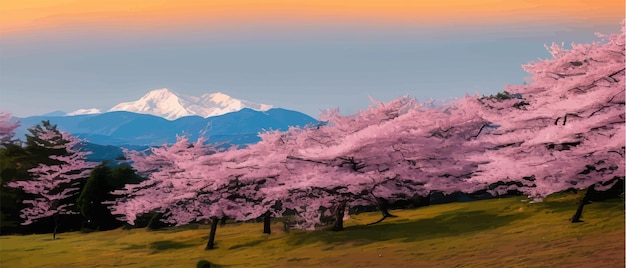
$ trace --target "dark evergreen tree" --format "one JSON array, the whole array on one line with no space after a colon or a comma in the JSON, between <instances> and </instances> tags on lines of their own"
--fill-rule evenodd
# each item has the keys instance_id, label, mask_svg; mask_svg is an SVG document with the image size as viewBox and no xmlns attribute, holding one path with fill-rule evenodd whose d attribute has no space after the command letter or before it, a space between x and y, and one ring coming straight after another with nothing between
<instances>
[{"instance_id":1,"label":"dark evergreen tree","mask_svg":"<svg viewBox=\"0 0 626 268\"><path fill-rule=\"evenodd\" d=\"M87 228L97 230L103 230L110 229L115 224L115 220L107 208L102 202L106 200L109 188L107 182L112 179L111 169L105 164L101 164L92 171L85 185L82 189L81 193L77 201L78 208L85 219L84 228Z\"/></svg>"},{"instance_id":2,"label":"dark evergreen tree","mask_svg":"<svg viewBox=\"0 0 626 268\"><path fill-rule=\"evenodd\" d=\"M27 135L27 142L26 151L30 152L32 158L37 167L28 169L31 178L23 180L13 180L5 186L20 189L29 194L23 202L26 207L21 210L20 215L24 220L22 225L30 225L36 222L49 222L52 217L53 236L53 240L57 233L69 230L77 230L82 220L75 206L76 198L95 164L85 161L85 157L89 152L80 151L84 141L68 133L60 131L47 121L28 130L34 135ZM42 154L46 154L43 160Z\"/></svg>"},{"instance_id":3,"label":"dark evergreen tree","mask_svg":"<svg viewBox=\"0 0 626 268\"><path fill-rule=\"evenodd\" d=\"M107 201L113 201L116 197L110 192L123 188L125 184L132 183L139 183L141 179L129 165L121 165L114 168L109 168L109 163L105 161L91 172L90 176L82 190L77 202L79 209L85 220L83 228L94 230L107 230L116 228L122 226L122 222L117 220L111 213L107 206Z\"/></svg>"},{"instance_id":4,"label":"dark evergreen tree","mask_svg":"<svg viewBox=\"0 0 626 268\"><path fill-rule=\"evenodd\" d=\"M35 167L39 164L51 165L58 164L60 162L49 158L50 155L56 155L63 156L69 154L63 145L69 142L63 139L60 131L55 124L51 124L49 120L47 120L28 129L29 134L26 134L25 150L30 154L29 156L29 166ZM51 137L47 137L48 134L52 134Z\"/></svg>"},{"instance_id":5,"label":"dark evergreen tree","mask_svg":"<svg viewBox=\"0 0 626 268\"><path fill-rule=\"evenodd\" d=\"M20 210L24 207L22 202L25 198L25 193L21 190L8 187L5 185L14 180L21 179L25 179L30 177L27 171L31 166L21 164L28 161L29 155L25 149L18 145L10 143L5 143L0 148L0 234L21 233L25 228L21 225Z\"/></svg>"},{"instance_id":6,"label":"dark evergreen tree","mask_svg":"<svg viewBox=\"0 0 626 268\"><path fill-rule=\"evenodd\" d=\"M123 164L118 166L117 166L111 170L112 175L108 181L108 185L112 190L116 190L123 189L125 184L136 184L144 180L144 179L137 175L135 170L131 166L127 164Z\"/></svg>"},{"instance_id":7,"label":"dark evergreen tree","mask_svg":"<svg viewBox=\"0 0 626 268\"><path fill-rule=\"evenodd\" d=\"M19 189L7 187L7 183L14 181L25 180L31 180L31 175L27 170L37 167L39 163L43 163L51 165L60 163L49 158L50 155L66 155L67 153L62 145L68 143L61 138L60 132L55 125L51 124L50 121L41 121L43 122L28 129L30 134L26 134L26 142L23 143L19 140L13 140L3 141L0 148L0 229L2 234L11 233L33 233L47 232L47 224L45 219L40 222L26 226L18 224L24 220L19 216L21 211L24 207L23 200L34 197ZM45 132L56 133L55 137L47 140L43 139L41 134Z\"/></svg>"}]
</instances>

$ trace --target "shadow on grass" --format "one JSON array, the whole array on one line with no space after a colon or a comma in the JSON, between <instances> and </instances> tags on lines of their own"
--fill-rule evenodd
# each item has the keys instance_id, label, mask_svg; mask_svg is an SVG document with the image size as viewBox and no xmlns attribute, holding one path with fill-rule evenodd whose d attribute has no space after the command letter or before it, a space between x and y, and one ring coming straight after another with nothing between
<instances>
[{"instance_id":1,"label":"shadow on grass","mask_svg":"<svg viewBox=\"0 0 626 268\"><path fill-rule=\"evenodd\" d=\"M252 247L257 245L265 241L264 239L260 239L262 240L257 240L246 243L234 245L229 248L229 250L234 249L246 247Z\"/></svg>"},{"instance_id":2,"label":"shadow on grass","mask_svg":"<svg viewBox=\"0 0 626 268\"><path fill-rule=\"evenodd\" d=\"M156 241L149 244L149 248L153 249L153 253L155 251L161 251L171 249L180 249L194 246L196 245L178 242L169 240L164 240L160 241Z\"/></svg>"},{"instance_id":3,"label":"shadow on grass","mask_svg":"<svg viewBox=\"0 0 626 268\"><path fill-rule=\"evenodd\" d=\"M121 249L124 250L149 249L151 249L153 254L157 253L161 251L173 249L179 249L196 246L197 245L183 243L169 240L162 240L158 241L152 242L146 245L144 244L136 244L130 245Z\"/></svg>"},{"instance_id":4,"label":"shadow on grass","mask_svg":"<svg viewBox=\"0 0 626 268\"><path fill-rule=\"evenodd\" d=\"M42 247L35 247L34 248L26 249L21 250L23 251L33 251L45 249Z\"/></svg>"},{"instance_id":5,"label":"shadow on grass","mask_svg":"<svg viewBox=\"0 0 626 268\"><path fill-rule=\"evenodd\" d=\"M188 224L179 226L166 227L156 230L152 230L155 231L166 233L175 233L188 230L199 230L202 225L203 224L193 223L192 224Z\"/></svg>"},{"instance_id":6,"label":"shadow on grass","mask_svg":"<svg viewBox=\"0 0 626 268\"><path fill-rule=\"evenodd\" d=\"M560 213L571 212L571 214L574 214L578 206L580 199L566 198L561 200L554 198L548 199L541 202L532 204L537 210L541 210L548 211L554 213Z\"/></svg>"},{"instance_id":7,"label":"shadow on grass","mask_svg":"<svg viewBox=\"0 0 626 268\"><path fill-rule=\"evenodd\" d=\"M47 238L42 238L42 241L53 241L62 240L65 238L59 237L54 238L50 237L45 237Z\"/></svg>"},{"instance_id":8,"label":"shadow on grass","mask_svg":"<svg viewBox=\"0 0 626 268\"><path fill-rule=\"evenodd\" d=\"M297 233L290 237L289 243L293 245L299 245L317 242L342 244L350 242L361 245L381 241L397 239L404 239L403 242L408 242L436 238L452 237L500 227L509 224L514 221L524 218L526 215L522 213L514 215L497 215L488 213L484 211L460 211L450 211L433 218L405 222L399 221L367 226L363 225L349 227L340 232L320 231Z\"/></svg>"},{"instance_id":9,"label":"shadow on grass","mask_svg":"<svg viewBox=\"0 0 626 268\"><path fill-rule=\"evenodd\" d=\"M210 262L206 260L201 260L196 264L196 268L217 268L226 267L224 266L218 265L214 263Z\"/></svg>"}]
</instances>

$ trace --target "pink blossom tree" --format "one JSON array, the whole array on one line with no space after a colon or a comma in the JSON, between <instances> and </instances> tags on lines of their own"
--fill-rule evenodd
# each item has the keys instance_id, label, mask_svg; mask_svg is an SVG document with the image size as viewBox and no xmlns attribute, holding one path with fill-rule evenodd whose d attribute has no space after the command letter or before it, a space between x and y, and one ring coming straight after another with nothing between
<instances>
[{"instance_id":1,"label":"pink blossom tree","mask_svg":"<svg viewBox=\"0 0 626 268\"><path fill-rule=\"evenodd\" d=\"M226 151L204 156L200 158L193 172L204 174L201 179L204 185L195 192L188 201L193 203L195 199L204 200L200 205L201 210L199 216L203 219L212 219L211 231L206 249L212 249L214 245L215 230L219 219L231 218L237 221L245 221L264 217L264 233L271 234L270 217L282 215L282 209L276 194L279 189L277 182L280 171L273 168L272 162L277 158L272 151L260 150L267 145L262 142L243 149L232 148ZM191 179L194 175L184 175Z\"/></svg>"},{"instance_id":2,"label":"pink blossom tree","mask_svg":"<svg viewBox=\"0 0 626 268\"><path fill-rule=\"evenodd\" d=\"M155 148L151 148L147 151L140 152L134 151L125 151L126 158L130 161L139 175L148 179L138 184L125 185L125 189L117 191L114 193L123 196L111 206L112 211L114 215L121 215L121 219L133 225L138 215L157 210L163 210L167 208L168 203L176 194L180 194L180 190L184 190L187 182L180 176L198 157L212 152L213 148L204 144L204 139L200 138L197 142L192 143L185 137L178 137L177 142L170 146L166 145Z\"/></svg>"},{"instance_id":3,"label":"pink blossom tree","mask_svg":"<svg viewBox=\"0 0 626 268\"><path fill-rule=\"evenodd\" d=\"M8 187L21 189L26 193L32 195L32 198L22 201L28 206L21 211L21 217L25 220L22 224L27 225L43 218L53 217L54 222L53 239L55 239L59 223L59 216L69 214L78 214L72 208L71 198L78 194L80 182L89 176L90 170L98 164L86 162L84 157L90 153L79 150L83 141L65 132L61 132L53 128L41 128L36 134L37 140L44 141L41 145L60 153L47 156L50 163L42 163L28 171L33 179L12 181L7 184Z\"/></svg>"},{"instance_id":4,"label":"pink blossom tree","mask_svg":"<svg viewBox=\"0 0 626 268\"><path fill-rule=\"evenodd\" d=\"M311 228L318 223L322 216L332 217L335 223L333 230L342 230L344 214L349 206L378 204L385 217L391 216L384 205L383 198L372 195L371 190L386 184L390 178L395 178L395 176L386 177L373 170L362 170L367 166L347 152L355 148L359 138L366 137L370 127L393 120L416 105L415 101L408 97L401 97L386 103L376 103L368 109L349 116L340 116L337 110L332 110L322 114L321 118L328 121L328 125L313 129L307 129L300 132L297 139L299 149L291 153L288 157L294 170L295 176L300 176L301 186L290 189L293 208L300 212L304 219L303 228ZM307 196L312 198L297 197L298 195ZM303 202L294 202L298 200L307 200ZM317 207L310 206L315 203Z\"/></svg>"},{"instance_id":5,"label":"pink blossom tree","mask_svg":"<svg viewBox=\"0 0 626 268\"><path fill-rule=\"evenodd\" d=\"M437 108L405 98L400 98L386 104L380 103L366 111L359 113L352 118L333 116L340 119L336 125L331 118L329 125L319 129L306 130L304 139L314 141L287 158L299 162L293 164L297 169L291 179L300 182L298 186L290 189L291 201L304 216L305 228L310 228L319 223L320 216L333 216L335 224L333 230L341 230L344 212L348 206L361 205L380 205L384 218L389 216L380 200L401 199L416 195L425 195L432 191L452 192L457 191L474 191L482 186L465 182L471 175L477 164L464 160L464 151L481 150L480 143L471 142L489 122L451 106ZM331 142L327 137L335 137Z\"/></svg>"},{"instance_id":6,"label":"pink blossom tree","mask_svg":"<svg viewBox=\"0 0 626 268\"><path fill-rule=\"evenodd\" d=\"M235 193L241 202L244 202L241 212L234 219L244 221L263 217L264 226L263 233L271 234L270 222L272 217L280 217L285 210L284 202L285 186L288 182L288 171L285 165L285 161L289 147L289 133L296 131L293 127L289 132L285 133L278 131L268 131L260 133L261 141L241 149L234 149L207 157L203 161L205 165L216 167L220 170L212 172L213 176L217 176L222 180L229 181L229 184L234 184L238 186L228 190L231 194ZM221 162L216 165L217 160Z\"/></svg>"},{"instance_id":7,"label":"pink blossom tree","mask_svg":"<svg viewBox=\"0 0 626 268\"><path fill-rule=\"evenodd\" d=\"M158 148L152 148L149 153L141 152L127 152L127 156L133 163L138 172L148 177L146 181L136 185L127 185L125 189L115 193L123 196L110 206L114 214L123 215L123 219L132 225L138 216L144 213L156 211L162 213L165 220L170 223L180 225L198 221L211 220L211 230L206 249L213 249L216 230L219 220L225 217L239 219L244 217L246 199L240 193L240 188L250 187L244 183L239 183L236 177L228 176L223 176L223 170L220 164L227 160L212 145L206 145L202 138L191 144L186 137L179 137L176 143L170 146L165 145Z\"/></svg>"},{"instance_id":8,"label":"pink blossom tree","mask_svg":"<svg viewBox=\"0 0 626 268\"><path fill-rule=\"evenodd\" d=\"M572 49L568 50L555 44L547 48L554 58L524 65L524 69L533 75L533 82L525 86L509 86L505 94L490 98L484 98L464 103L468 109L474 109L499 126L489 135L490 149L485 153L473 158L482 160L480 176L474 178L489 185L498 182L505 184L493 189L496 193L514 189L524 192L537 201L552 193L570 189L606 190L624 176L624 113L624 23L621 34L597 35L605 40L588 44L572 44ZM579 222L583 206L586 201L587 194L580 203L577 213L572 217L571 222Z\"/></svg>"},{"instance_id":9,"label":"pink blossom tree","mask_svg":"<svg viewBox=\"0 0 626 268\"><path fill-rule=\"evenodd\" d=\"M131 152L127 154L139 172L149 174L149 180L139 185L127 186L126 196L112 208L119 214L124 214L128 222L132 223L138 214L156 210L164 212L168 220L176 224L183 224L195 220L212 219L212 228L208 248L212 248L217 219L228 217L238 220L247 220L264 216L264 233L270 233L269 220L271 216L280 216L287 207L296 210L302 221L297 227L311 228L320 223L321 216L330 216L334 218L336 231L342 229L342 221L349 206L381 204L381 199L404 198L411 195L428 193L425 181L418 181L416 176L406 174L416 173L415 159L417 152L428 151L420 148L418 143L434 139L446 139L452 136L442 132L454 133L448 125L485 123L464 117L450 122L450 111L426 109L425 105L407 97L402 97L387 103L379 103L374 107L351 116L339 116L335 110L325 115L331 124L314 128L292 128L285 132L270 131L260 134L262 141L244 149L213 153L203 152L201 144L192 145L183 137L175 145L152 149L150 154ZM431 178L450 180L454 173L450 171ZM424 127L424 123L436 115L442 120ZM430 188L443 190L443 185L452 185L452 182L435 184ZM446 131L442 129L447 119ZM435 159L440 164L446 161Z\"/></svg>"},{"instance_id":10,"label":"pink blossom tree","mask_svg":"<svg viewBox=\"0 0 626 268\"><path fill-rule=\"evenodd\" d=\"M11 141L15 134L14 130L20 126L19 122L15 121L11 119L11 114L9 113L4 112L0 112L0 144L4 144Z\"/></svg>"}]
</instances>

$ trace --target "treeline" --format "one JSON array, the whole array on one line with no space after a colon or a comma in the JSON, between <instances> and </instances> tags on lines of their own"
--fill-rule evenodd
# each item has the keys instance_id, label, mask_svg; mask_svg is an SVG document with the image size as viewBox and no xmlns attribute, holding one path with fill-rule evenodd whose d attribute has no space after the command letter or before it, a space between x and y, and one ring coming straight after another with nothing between
<instances>
[{"instance_id":1,"label":"treeline","mask_svg":"<svg viewBox=\"0 0 626 268\"><path fill-rule=\"evenodd\" d=\"M9 234L50 233L52 230L54 215L42 218L27 225L22 225L25 221L20 212L28 207L23 201L38 198L19 188L8 187L12 182L25 181L32 181L34 177L32 170L43 164L52 166L61 164L61 160L52 159L51 156L65 156L70 155L72 151L62 145L69 143L61 137L61 133L56 126L48 121L43 122L30 128L25 140L13 139L3 139L0 149L0 233L4 235ZM138 183L142 180L130 165L106 161L93 168L86 178L77 180L78 184L73 186L79 188L72 196L59 201L54 205L69 204L69 215L59 218L58 231L97 230L107 230L117 228L124 224L113 216L104 203L112 201L117 197L110 193L118 189L122 189L127 183ZM56 133L55 138L45 137L44 133ZM144 226L148 224L149 219L142 221ZM56 191L63 191L65 188L60 188Z\"/></svg>"}]
</instances>

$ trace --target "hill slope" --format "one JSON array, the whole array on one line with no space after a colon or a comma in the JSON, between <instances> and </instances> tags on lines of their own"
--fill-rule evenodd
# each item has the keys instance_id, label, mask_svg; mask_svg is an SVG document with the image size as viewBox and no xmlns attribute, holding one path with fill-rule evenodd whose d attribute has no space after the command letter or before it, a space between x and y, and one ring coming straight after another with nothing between
<instances>
[{"instance_id":1,"label":"hill slope","mask_svg":"<svg viewBox=\"0 0 626 268\"><path fill-rule=\"evenodd\" d=\"M285 233L280 222L275 221L272 235L262 235L262 223L237 223L218 228L216 238L217 250L203 251L209 232L207 225L191 225L158 231L148 231L144 229L120 230L83 234L77 232L59 234L60 239L52 241L50 235L6 236L1 237L0 267L96 267L130 266L137 267L195 267L199 261L206 260L224 267L573 267L624 267L624 199L618 199L593 203L585 206L584 223L570 224L568 220L575 210L579 195L558 195L549 197L542 203L529 204L519 197L437 205L417 209L392 211L399 216L368 227L364 224L378 220L379 213L365 213L354 216L346 222L347 229L341 232L319 231L308 232L296 230Z\"/></svg>"}]
</instances>

